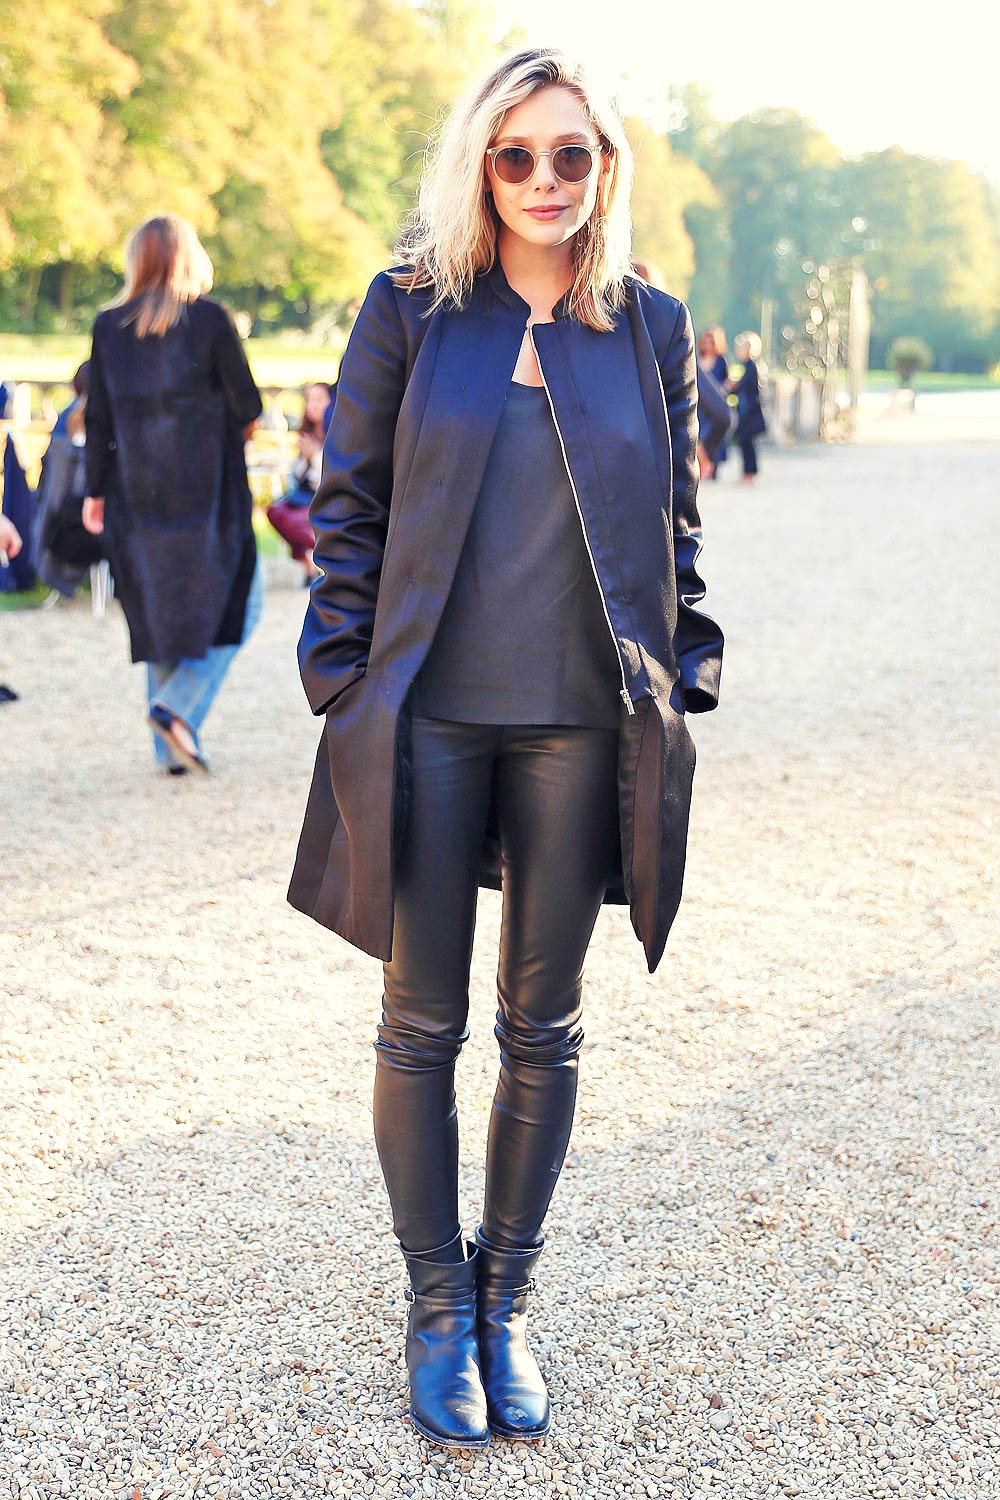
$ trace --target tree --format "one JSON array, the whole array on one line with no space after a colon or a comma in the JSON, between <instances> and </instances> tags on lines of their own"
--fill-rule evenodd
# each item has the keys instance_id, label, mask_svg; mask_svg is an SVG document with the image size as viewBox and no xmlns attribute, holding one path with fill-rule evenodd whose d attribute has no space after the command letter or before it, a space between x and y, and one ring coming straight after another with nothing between
<instances>
[{"instance_id":1,"label":"tree","mask_svg":"<svg viewBox=\"0 0 1000 1500\"><path fill-rule=\"evenodd\" d=\"M341 185L346 205L367 223L388 246L394 242L406 214L415 204L423 153L447 101L454 97L472 72L487 63L494 50L489 41L484 11L470 0L433 0L419 7L402 0L326 0L339 22L340 43L330 56L331 75L342 104L336 123L323 131L322 156Z\"/></svg>"},{"instance_id":2,"label":"tree","mask_svg":"<svg viewBox=\"0 0 1000 1500\"><path fill-rule=\"evenodd\" d=\"M136 65L109 42L102 29L112 0L51 0L31 13L30 25L23 9L11 0L0 0L0 33L5 38L0 59L0 269L24 278L24 315L31 317L42 271L48 266L91 265L105 253L116 235L113 186L120 168L124 136L108 110L135 85Z\"/></svg>"},{"instance_id":3,"label":"tree","mask_svg":"<svg viewBox=\"0 0 1000 1500\"><path fill-rule=\"evenodd\" d=\"M822 131L811 121L788 109L765 109L740 118L721 133L716 179L727 205L731 240L730 287L726 315L730 326L758 327L763 297L776 299L779 318L788 321L804 260L823 261L838 244L838 234L846 211L837 180L838 152Z\"/></svg>"},{"instance_id":4,"label":"tree","mask_svg":"<svg viewBox=\"0 0 1000 1500\"><path fill-rule=\"evenodd\" d=\"M983 178L961 163L912 155L894 147L844 164L841 170L842 190L851 207L857 229L857 248L873 286L873 357L881 361L891 340L902 334L918 334L932 345L942 368L982 368L998 355L997 316L1000 298L1000 196Z\"/></svg>"},{"instance_id":5,"label":"tree","mask_svg":"<svg viewBox=\"0 0 1000 1500\"><path fill-rule=\"evenodd\" d=\"M624 121L635 156L635 183L631 201L634 253L638 258L654 262L664 273L667 289L681 297L687 297L695 266L694 247L684 218L693 204L709 206L716 201L715 190L703 171L692 160L673 151L668 138L656 134L647 122L635 116Z\"/></svg>"},{"instance_id":6,"label":"tree","mask_svg":"<svg viewBox=\"0 0 1000 1500\"><path fill-rule=\"evenodd\" d=\"M886 360L887 366L896 370L899 376L901 387L908 387L912 382L915 374L920 370L929 368L933 362L933 354L926 342L918 337L903 335L895 339L887 351Z\"/></svg>"}]
</instances>

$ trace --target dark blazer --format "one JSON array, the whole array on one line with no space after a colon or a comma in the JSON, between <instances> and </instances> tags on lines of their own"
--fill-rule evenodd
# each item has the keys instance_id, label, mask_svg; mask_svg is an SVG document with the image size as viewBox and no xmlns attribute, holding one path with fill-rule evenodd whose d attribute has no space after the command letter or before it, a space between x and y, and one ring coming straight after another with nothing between
<instances>
[{"instance_id":1,"label":"dark blazer","mask_svg":"<svg viewBox=\"0 0 1000 1500\"><path fill-rule=\"evenodd\" d=\"M321 575L312 588L298 652L309 706L325 720L288 897L292 904L372 956L391 960L395 862L400 847L411 783L408 691L429 649L447 598L530 313L496 261L477 278L465 309L439 308L427 318L430 292L397 289L384 271L372 281L342 360L335 413L325 442L323 479L310 509ZM695 567L702 541L697 505L696 363L689 312L679 301L632 277L613 332L593 331L568 314L568 292L553 309L554 321L530 329L620 662L618 839L604 901L627 905L653 973L680 900L695 753L684 715L716 707L723 641L716 623L693 607L705 591ZM480 862L479 885L501 889L497 824L491 807ZM515 662L511 671L531 671L530 662Z\"/></svg>"},{"instance_id":2,"label":"dark blazer","mask_svg":"<svg viewBox=\"0 0 1000 1500\"><path fill-rule=\"evenodd\" d=\"M129 627L132 660L168 663L186 657L201 658L211 646L241 643L246 600L257 557L242 431L263 409L239 336L228 310L210 299L200 298L187 305L177 325L162 336L137 337L133 322L125 322L133 303L99 313L94 327L88 400L85 414L87 494L105 498L105 537L115 588Z\"/></svg>"}]
</instances>

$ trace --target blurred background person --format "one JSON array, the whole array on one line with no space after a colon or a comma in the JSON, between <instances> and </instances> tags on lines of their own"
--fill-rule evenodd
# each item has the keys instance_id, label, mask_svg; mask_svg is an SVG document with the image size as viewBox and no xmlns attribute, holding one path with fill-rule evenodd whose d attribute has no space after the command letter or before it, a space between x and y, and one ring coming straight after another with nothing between
<instances>
[{"instance_id":1,"label":"blurred background person","mask_svg":"<svg viewBox=\"0 0 1000 1500\"><path fill-rule=\"evenodd\" d=\"M36 565L39 578L51 589L71 598L90 568L105 557L103 538L88 531L83 525L82 510L86 489L85 460L85 412L89 381L89 361L84 361L73 376L74 399L58 414L42 463L37 495L36 533L38 540Z\"/></svg>"},{"instance_id":2,"label":"blurred background person","mask_svg":"<svg viewBox=\"0 0 1000 1500\"><path fill-rule=\"evenodd\" d=\"M298 457L293 470L294 485L267 509L267 517L274 529L290 547L292 558L303 565L305 585L310 584L320 571L313 564L314 535L309 519L309 505L321 479L323 443L333 413L336 385L331 386L324 382L313 382L304 388L304 410L298 436Z\"/></svg>"},{"instance_id":3,"label":"blurred background person","mask_svg":"<svg viewBox=\"0 0 1000 1500\"><path fill-rule=\"evenodd\" d=\"M698 343L698 352L699 364L723 387L730 376L726 358L727 342L724 330L717 325L705 329L700 335Z\"/></svg>"},{"instance_id":4,"label":"blurred background person","mask_svg":"<svg viewBox=\"0 0 1000 1500\"><path fill-rule=\"evenodd\" d=\"M260 615L263 587L252 523L252 501L246 471L245 444L263 408L232 314L205 295L213 283L213 267L191 223L171 213L152 218L133 231L125 245L126 281L121 295L97 317L93 332L89 395L85 412L87 496L83 505L83 523L94 535L104 533L117 595L128 624L132 661L147 663L149 715L157 761L171 771L207 770L198 732L235 654Z\"/></svg>"},{"instance_id":5,"label":"blurred background person","mask_svg":"<svg viewBox=\"0 0 1000 1500\"><path fill-rule=\"evenodd\" d=\"M0 591L13 593L31 589L36 583L34 533L35 498L15 444L14 426L16 399L14 382L0 379L0 474L0 511L6 524L3 531L13 545L7 547L0 541Z\"/></svg>"},{"instance_id":6,"label":"blurred background person","mask_svg":"<svg viewBox=\"0 0 1000 1500\"><path fill-rule=\"evenodd\" d=\"M58 413L50 435L53 438L68 434L70 417L75 413L82 414L89 386L89 360L85 360L78 367L72 379L73 397L69 404Z\"/></svg>"},{"instance_id":7,"label":"blurred background person","mask_svg":"<svg viewBox=\"0 0 1000 1500\"><path fill-rule=\"evenodd\" d=\"M5 516L0 513L0 567L7 569L10 560L17 557L22 545L21 538L14 524ZM19 695L6 684L0 683L0 704L16 701Z\"/></svg>"},{"instance_id":8,"label":"blurred background person","mask_svg":"<svg viewBox=\"0 0 1000 1500\"><path fill-rule=\"evenodd\" d=\"M759 335L754 332L743 332L734 339L734 350L737 361L743 365L743 372L738 380L728 380L728 387L737 393L737 417L736 438L743 456L742 484L754 484L758 470L756 442L766 429L761 400L760 376L757 363L762 347Z\"/></svg>"},{"instance_id":9,"label":"blurred background person","mask_svg":"<svg viewBox=\"0 0 1000 1500\"><path fill-rule=\"evenodd\" d=\"M704 329L698 341L699 369L710 376L725 394L728 389L729 372L726 357L727 341L724 329L717 325ZM727 457L729 429L713 454L710 469L703 472L702 477L717 478L717 468Z\"/></svg>"},{"instance_id":10,"label":"blurred background person","mask_svg":"<svg viewBox=\"0 0 1000 1500\"><path fill-rule=\"evenodd\" d=\"M698 451L699 473L701 478L715 478L718 464L725 455L727 442L737 425L737 416L727 399L726 391L700 363L697 372L698 412Z\"/></svg>"}]
</instances>

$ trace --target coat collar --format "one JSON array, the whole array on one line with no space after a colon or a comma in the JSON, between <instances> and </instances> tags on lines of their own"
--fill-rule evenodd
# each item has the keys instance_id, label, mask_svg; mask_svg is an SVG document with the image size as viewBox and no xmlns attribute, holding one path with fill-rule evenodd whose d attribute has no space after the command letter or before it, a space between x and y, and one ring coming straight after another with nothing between
<instances>
[{"instance_id":1,"label":"coat collar","mask_svg":"<svg viewBox=\"0 0 1000 1500\"><path fill-rule=\"evenodd\" d=\"M494 261L484 274L484 279L495 295L503 302L521 312L526 322L531 312L530 306L510 285L498 254L494 251ZM568 289L551 310L553 319L557 321L567 316L572 289Z\"/></svg>"}]
</instances>

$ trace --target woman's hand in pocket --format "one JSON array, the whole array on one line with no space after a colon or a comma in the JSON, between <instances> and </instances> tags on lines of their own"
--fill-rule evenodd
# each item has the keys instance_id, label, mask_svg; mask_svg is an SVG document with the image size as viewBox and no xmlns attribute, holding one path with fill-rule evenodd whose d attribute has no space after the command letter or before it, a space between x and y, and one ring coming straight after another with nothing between
<instances>
[{"instance_id":1,"label":"woman's hand in pocket","mask_svg":"<svg viewBox=\"0 0 1000 1500\"><path fill-rule=\"evenodd\" d=\"M100 535L104 529L104 498L86 497L83 502L82 509L82 524L87 531L95 535Z\"/></svg>"}]
</instances>

